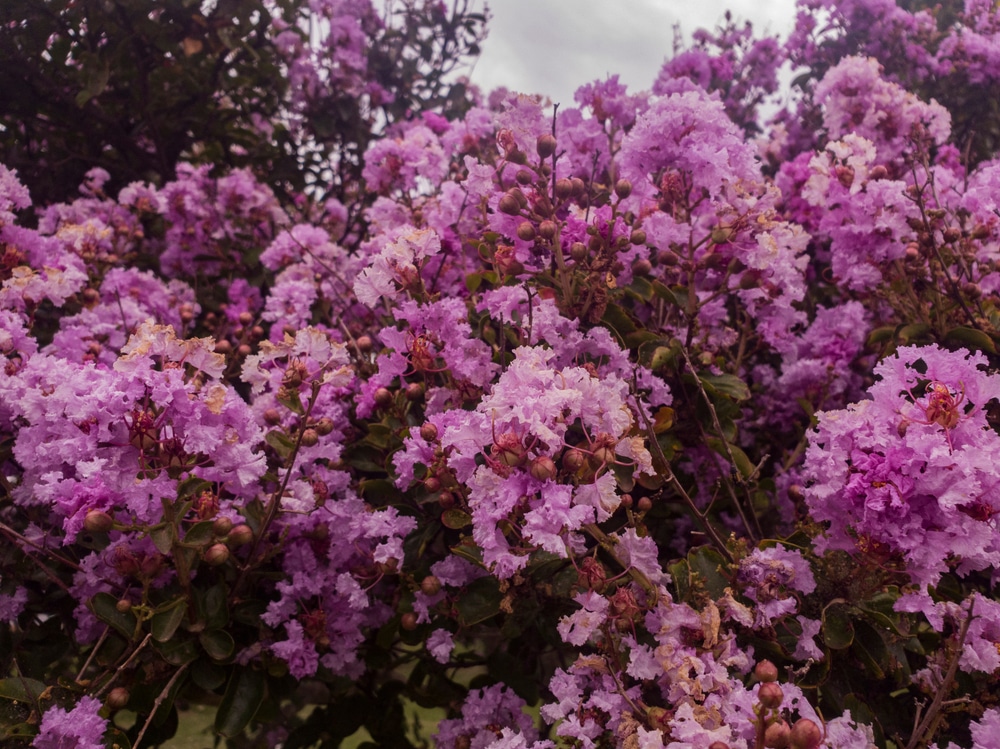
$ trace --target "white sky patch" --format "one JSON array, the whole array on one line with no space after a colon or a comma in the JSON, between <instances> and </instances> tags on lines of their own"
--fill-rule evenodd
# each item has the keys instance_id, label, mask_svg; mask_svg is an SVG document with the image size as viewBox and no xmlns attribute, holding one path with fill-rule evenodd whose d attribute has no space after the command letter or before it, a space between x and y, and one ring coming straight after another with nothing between
<instances>
[{"instance_id":1,"label":"white sky patch","mask_svg":"<svg viewBox=\"0 0 1000 749\"><path fill-rule=\"evenodd\" d=\"M499 85L524 93L545 94L564 109L575 106L573 95L578 86L616 74L632 93L650 89L665 59L672 54L675 24L679 24L686 43L697 28L713 29L721 22L728 8L737 22L752 21L755 34L776 33L784 40L794 24L795 0L493 0L487 3L492 17L482 53L470 78L487 94Z\"/></svg>"}]
</instances>

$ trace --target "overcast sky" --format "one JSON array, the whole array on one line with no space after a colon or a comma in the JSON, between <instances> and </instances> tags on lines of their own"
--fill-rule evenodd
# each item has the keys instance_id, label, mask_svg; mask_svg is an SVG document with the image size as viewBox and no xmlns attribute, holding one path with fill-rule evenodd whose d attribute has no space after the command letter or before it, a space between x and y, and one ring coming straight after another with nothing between
<instances>
[{"instance_id":1,"label":"overcast sky","mask_svg":"<svg viewBox=\"0 0 1000 749\"><path fill-rule=\"evenodd\" d=\"M714 29L729 8L736 20L751 20L756 33L771 31L785 39L793 24L795 0L487 0L491 17L488 36L471 78L487 94L498 85L524 93L545 94L564 108L574 107L573 94L580 85L615 74L633 91L648 90L672 48L674 24L679 24L686 40L698 28Z\"/></svg>"}]
</instances>

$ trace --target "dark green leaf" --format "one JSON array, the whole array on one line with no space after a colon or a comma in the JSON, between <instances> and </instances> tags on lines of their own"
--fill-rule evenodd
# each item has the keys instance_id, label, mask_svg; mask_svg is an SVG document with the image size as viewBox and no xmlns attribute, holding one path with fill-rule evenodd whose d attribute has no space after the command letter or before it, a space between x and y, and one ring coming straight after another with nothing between
<instances>
[{"instance_id":1,"label":"dark green leaf","mask_svg":"<svg viewBox=\"0 0 1000 749\"><path fill-rule=\"evenodd\" d=\"M226 680L226 669L206 659L199 659L191 667L191 677L193 682L202 689L209 692L213 692L224 684Z\"/></svg>"},{"instance_id":2,"label":"dark green leaf","mask_svg":"<svg viewBox=\"0 0 1000 749\"><path fill-rule=\"evenodd\" d=\"M854 640L855 630L847 606L839 603L831 603L824 610L822 616L822 630L824 641L828 647L835 650L844 649L850 646Z\"/></svg>"},{"instance_id":3,"label":"dark green leaf","mask_svg":"<svg viewBox=\"0 0 1000 749\"><path fill-rule=\"evenodd\" d=\"M714 599L722 596L729 585L728 579L722 574L725 564L725 559L716 549L706 546L694 550L688 554L688 564L691 571L697 573L704 583L707 589Z\"/></svg>"},{"instance_id":4,"label":"dark green leaf","mask_svg":"<svg viewBox=\"0 0 1000 749\"><path fill-rule=\"evenodd\" d=\"M286 458L290 455L294 448L294 441L286 434L279 430L272 430L265 435L265 442L273 448L281 458Z\"/></svg>"},{"instance_id":5,"label":"dark green leaf","mask_svg":"<svg viewBox=\"0 0 1000 749\"><path fill-rule=\"evenodd\" d=\"M221 703L217 711L215 722L215 732L227 738L234 738L242 733L253 718L268 692L263 673L250 667L238 666L234 668Z\"/></svg>"},{"instance_id":6,"label":"dark green leaf","mask_svg":"<svg viewBox=\"0 0 1000 749\"><path fill-rule=\"evenodd\" d=\"M178 628L183 621L186 613L185 599L180 598L161 608L153 616L151 620L151 630L153 638L160 642L165 642L171 639Z\"/></svg>"},{"instance_id":7,"label":"dark green leaf","mask_svg":"<svg viewBox=\"0 0 1000 749\"><path fill-rule=\"evenodd\" d=\"M199 641L207 654L214 660L223 661L229 658L235 650L235 643L231 635L226 630L209 630L199 634Z\"/></svg>"},{"instance_id":8,"label":"dark green leaf","mask_svg":"<svg viewBox=\"0 0 1000 749\"><path fill-rule=\"evenodd\" d=\"M163 523L151 529L150 536L158 551L162 554L169 555L176 539L175 531L173 525L169 523Z\"/></svg>"},{"instance_id":9,"label":"dark green leaf","mask_svg":"<svg viewBox=\"0 0 1000 749\"><path fill-rule=\"evenodd\" d=\"M995 354L997 350L995 343L991 337L982 331L972 328L961 326L953 329L947 332L944 337L944 342L960 346L974 351L977 350Z\"/></svg>"},{"instance_id":10,"label":"dark green leaf","mask_svg":"<svg viewBox=\"0 0 1000 749\"><path fill-rule=\"evenodd\" d=\"M463 510L454 508L443 511L441 517L441 523L446 527L453 530L459 530L471 525L471 515Z\"/></svg>"},{"instance_id":11,"label":"dark green leaf","mask_svg":"<svg viewBox=\"0 0 1000 749\"><path fill-rule=\"evenodd\" d=\"M751 395L749 388L740 378L725 373L720 375L700 375L700 378L705 386L706 391L711 395L716 392L729 397L737 401L744 401L750 399Z\"/></svg>"},{"instance_id":12,"label":"dark green leaf","mask_svg":"<svg viewBox=\"0 0 1000 749\"><path fill-rule=\"evenodd\" d=\"M22 702L34 703L47 687L43 682L33 679L16 676L0 679L0 698Z\"/></svg>"},{"instance_id":13,"label":"dark green leaf","mask_svg":"<svg viewBox=\"0 0 1000 749\"><path fill-rule=\"evenodd\" d=\"M479 578L468 585L460 594L455 604L458 614L459 623L464 627L468 627L491 618L500 612L500 605L503 595L500 591L497 580L491 576Z\"/></svg>"},{"instance_id":14,"label":"dark green leaf","mask_svg":"<svg viewBox=\"0 0 1000 749\"><path fill-rule=\"evenodd\" d=\"M96 594L91 601L91 609L98 618L111 626L130 642L135 637L137 626L137 619L131 611L122 612L117 609L117 599L109 594L104 592Z\"/></svg>"}]
</instances>

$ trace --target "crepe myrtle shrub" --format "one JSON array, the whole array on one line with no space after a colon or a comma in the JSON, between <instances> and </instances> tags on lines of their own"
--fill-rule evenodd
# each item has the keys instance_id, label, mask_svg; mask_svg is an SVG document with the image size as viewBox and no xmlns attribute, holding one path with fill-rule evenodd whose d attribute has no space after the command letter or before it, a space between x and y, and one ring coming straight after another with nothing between
<instances>
[{"instance_id":1,"label":"crepe myrtle shrub","mask_svg":"<svg viewBox=\"0 0 1000 749\"><path fill-rule=\"evenodd\" d=\"M293 2L140 5L116 2L12 4L0 29L11 93L0 107L0 616L0 744L15 747L154 747L175 736L196 704L215 714L201 741L234 747L333 747L349 741L449 749L596 747L687 749L990 747L999 731L1000 603L992 590L998 567L1000 366L1000 171L995 160L997 7L977 0L931 8L882 0L802 1L790 39L759 38L732 17L666 61L651 92L631 92L614 76L580 86L573 102L547 108L541 98L499 90L486 97L448 72L476 50L485 17L468 6L433 3ZM801 66L790 96L761 118L782 62Z\"/></svg>"}]
</instances>

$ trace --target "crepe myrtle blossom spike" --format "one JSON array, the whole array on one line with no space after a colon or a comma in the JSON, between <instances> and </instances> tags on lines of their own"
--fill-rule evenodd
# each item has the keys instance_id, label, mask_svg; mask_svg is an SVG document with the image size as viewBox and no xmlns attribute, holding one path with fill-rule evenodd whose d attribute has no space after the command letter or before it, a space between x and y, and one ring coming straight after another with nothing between
<instances>
[{"instance_id":1,"label":"crepe myrtle blossom spike","mask_svg":"<svg viewBox=\"0 0 1000 749\"><path fill-rule=\"evenodd\" d=\"M38 734L31 744L36 749L66 749L71 746L75 749L101 749L105 746L104 733L109 722L100 716L99 711L102 707L102 701L90 696L84 696L72 709L66 710L57 706L50 707L42 716Z\"/></svg>"}]
</instances>

